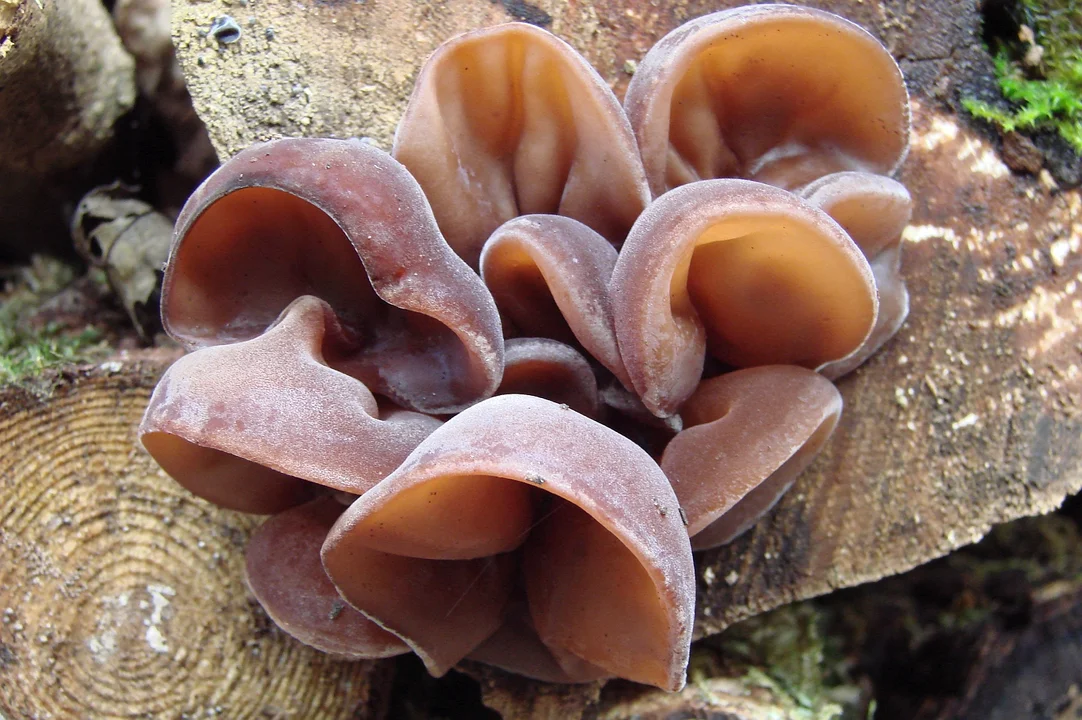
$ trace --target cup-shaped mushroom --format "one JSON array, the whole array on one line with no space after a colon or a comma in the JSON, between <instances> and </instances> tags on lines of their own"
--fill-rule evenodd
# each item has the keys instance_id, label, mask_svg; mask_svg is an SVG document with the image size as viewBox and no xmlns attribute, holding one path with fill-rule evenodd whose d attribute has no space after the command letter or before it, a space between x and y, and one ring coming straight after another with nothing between
<instances>
[{"instance_id":1,"label":"cup-shaped mushroom","mask_svg":"<svg viewBox=\"0 0 1082 720\"><path fill-rule=\"evenodd\" d=\"M545 338L516 338L505 341L505 369L497 395L516 394L532 395L567 405L572 409L588 417L596 418L599 412L600 398L596 379L588 361L573 348L563 343Z\"/></svg>"},{"instance_id":2,"label":"cup-shaped mushroom","mask_svg":"<svg viewBox=\"0 0 1082 720\"><path fill-rule=\"evenodd\" d=\"M635 130L651 190L656 195L694 180L728 177L755 179L788 188L797 187L831 172L855 169L889 174L901 163L909 145L909 99L900 70L888 51L863 28L832 14L811 8L765 4L720 11L689 22L668 34L649 51L637 69L625 97L625 108Z\"/></svg>"},{"instance_id":3,"label":"cup-shaped mushroom","mask_svg":"<svg viewBox=\"0 0 1082 720\"><path fill-rule=\"evenodd\" d=\"M373 390L412 410L437 413L452 412L494 392L500 378L503 347L498 312L484 284L452 251L441 235L425 197L408 171L386 153L359 141L320 139L284 139L247 148L222 166L192 195L179 217L163 284L162 313L166 330L189 349L247 340L261 334L290 302L302 295L315 295L330 304L344 326L359 338L351 363L353 373Z\"/></svg>"},{"instance_id":4,"label":"cup-shaped mushroom","mask_svg":"<svg viewBox=\"0 0 1082 720\"><path fill-rule=\"evenodd\" d=\"M578 343L594 358L627 385L628 380L619 352L614 328L608 287L618 252L600 235L582 223L570 218L553 215L531 215L514 219L500 226L486 241L480 260L480 271L501 312L514 328L524 335L549 338L571 344Z\"/></svg>"},{"instance_id":5,"label":"cup-shaped mushroom","mask_svg":"<svg viewBox=\"0 0 1082 720\"><path fill-rule=\"evenodd\" d=\"M704 381L681 409L686 426L668 445L660 462L686 512L693 549L701 550L727 543L751 527L757 519L776 503L827 442L840 417L843 401L835 386L820 374L800 367L777 365L739 370Z\"/></svg>"},{"instance_id":6,"label":"cup-shaped mushroom","mask_svg":"<svg viewBox=\"0 0 1082 720\"><path fill-rule=\"evenodd\" d=\"M864 362L894 335L904 322L909 312L909 296L901 271L901 237L912 213L912 200L908 191L901 183L883 176L857 172L842 172L826 176L804 187L799 194L809 202L821 208L843 227L868 259L874 276L879 300L879 311L875 327L858 351L843 360L824 365L820 370L825 376L834 379L848 373Z\"/></svg>"},{"instance_id":7,"label":"cup-shaped mushroom","mask_svg":"<svg viewBox=\"0 0 1082 720\"><path fill-rule=\"evenodd\" d=\"M350 659L389 657L410 652L407 645L343 602L323 568L319 552L328 532L345 507L333 498L323 497L271 517L251 536L245 551L245 569L248 585L268 615L284 631L301 642L325 652Z\"/></svg>"},{"instance_id":8,"label":"cup-shaped mushroom","mask_svg":"<svg viewBox=\"0 0 1082 720\"><path fill-rule=\"evenodd\" d=\"M487 664L515 674L550 683L585 683L608 677L609 673L568 653L562 653L547 646L539 638L524 597L512 599L507 609L504 622L496 632L469 654L468 659Z\"/></svg>"},{"instance_id":9,"label":"cup-shaped mushroom","mask_svg":"<svg viewBox=\"0 0 1082 720\"><path fill-rule=\"evenodd\" d=\"M465 589L439 612L418 613L411 595L437 573L460 567L464 575L477 575L478 564L521 558L522 583L536 635L561 667L573 674L570 664L584 662L610 674L672 690L683 686L693 621L694 577L690 546L672 488L656 463L631 441L564 406L531 396L505 395L481 402L448 421L419 446L395 473L357 500L334 526L323 549L324 567L342 595L355 607L408 642L438 675L491 637L501 625L518 580L508 572L504 591ZM394 588L375 586L363 560L371 552L399 559L401 572L417 562L417 574ZM495 663L506 668L526 661L511 655Z\"/></svg>"},{"instance_id":10,"label":"cup-shaped mushroom","mask_svg":"<svg viewBox=\"0 0 1082 720\"><path fill-rule=\"evenodd\" d=\"M426 415L402 410L379 414L375 397L361 381L334 368L334 361L351 354L353 338L345 332L327 303L306 295L291 303L276 323L262 335L243 342L204 348L181 358L168 369L154 391L138 432L142 443L164 470L191 492L227 508L256 513L275 513L303 502L316 490L312 483L358 495L392 472L441 422Z\"/></svg>"},{"instance_id":11,"label":"cup-shaped mushroom","mask_svg":"<svg viewBox=\"0 0 1082 720\"><path fill-rule=\"evenodd\" d=\"M650 198L631 126L611 90L589 63L564 41L530 24L512 23L469 32L443 43L423 67L395 137L393 155L414 173L431 202L439 225L453 248L474 268L486 238L502 223L521 214L546 213L576 218L614 242L619 243Z\"/></svg>"},{"instance_id":12,"label":"cup-shaped mushroom","mask_svg":"<svg viewBox=\"0 0 1082 720\"><path fill-rule=\"evenodd\" d=\"M872 272L864 256L842 228L824 212L782 189L746 180L712 180L682 186L655 200L638 220L618 258L610 286L619 350L634 388L650 411L662 417L674 413L700 382L707 350L718 361L737 367L789 363L812 368L844 358L861 346L876 322L877 300Z\"/></svg>"}]
</instances>

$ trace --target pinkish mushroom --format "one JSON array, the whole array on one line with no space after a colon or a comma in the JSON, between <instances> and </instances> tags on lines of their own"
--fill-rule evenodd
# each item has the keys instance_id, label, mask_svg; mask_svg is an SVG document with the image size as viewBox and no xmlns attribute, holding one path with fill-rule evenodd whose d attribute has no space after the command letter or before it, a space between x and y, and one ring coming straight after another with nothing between
<instances>
[{"instance_id":1,"label":"pinkish mushroom","mask_svg":"<svg viewBox=\"0 0 1082 720\"><path fill-rule=\"evenodd\" d=\"M794 366L773 365L735 371L702 382L680 410L686 426L668 445L660 462L687 515L693 549L700 550L725 544L745 531L783 495L826 443L840 418L843 398L831 382L814 371Z\"/></svg>"},{"instance_id":2,"label":"pinkish mushroom","mask_svg":"<svg viewBox=\"0 0 1082 720\"><path fill-rule=\"evenodd\" d=\"M909 122L908 97L900 70L888 51L862 28L838 16L812 8L766 4L729 9L695 19L672 31L654 46L639 65L626 94L625 107L637 137L651 191L657 196L672 188L701 179L742 177L793 189L830 172L846 170L891 173L901 164L908 146Z\"/></svg>"},{"instance_id":3,"label":"pinkish mushroom","mask_svg":"<svg viewBox=\"0 0 1082 720\"><path fill-rule=\"evenodd\" d=\"M514 338L505 342L505 367L502 382L496 394L525 394L544 398L560 404L564 404L583 415L596 419L599 413L600 399L596 380L589 362L573 348L557 341L544 338Z\"/></svg>"},{"instance_id":4,"label":"pinkish mushroom","mask_svg":"<svg viewBox=\"0 0 1082 720\"><path fill-rule=\"evenodd\" d=\"M879 311L876 324L869 336L857 351L845 359L826 364L819 371L831 379L839 378L863 363L896 333L907 317L909 310L909 296L901 271L901 236L911 216L912 200L907 189L895 180L877 175L855 172L842 172L826 176L804 187L799 194L809 202L821 208L842 226L868 259L874 276L879 299Z\"/></svg>"},{"instance_id":5,"label":"pinkish mushroom","mask_svg":"<svg viewBox=\"0 0 1082 720\"><path fill-rule=\"evenodd\" d=\"M167 473L192 492L225 507L253 513L275 513L305 501L317 490L311 483L359 495L394 470L416 446L441 423L423 414L398 410L380 415L374 396L364 384L336 367L355 351L356 337L346 332L327 303L307 295L293 302L271 328L253 340L201 349L176 361L156 387L138 432L144 446Z\"/></svg>"},{"instance_id":6,"label":"pinkish mushroom","mask_svg":"<svg viewBox=\"0 0 1082 720\"><path fill-rule=\"evenodd\" d=\"M442 238L423 193L406 169L385 153L362 142L325 139L286 139L249 147L221 167L190 197L179 218L163 284L162 313L166 330L189 350L250 339L262 333L295 298L312 294L329 304L346 331L358 337L354 353L340 364L372 390L409 409L435 413L453 412L495 392L502 368L502 335L495 305L478 277L453 253Z\"/></svg>"},{"instance_id":7,"label":"pinkish mushroom","mask_svg":"<svg viewBox=\"0 0 1082 720\"><path fill-rule=\"evenodd\" d=\"M286 511L267 520L250 538L245 552L246 574L249 587L271 619L286 632L303 643L328 653L350 659L391 657L409 652L408 646L392 634L387 632L346 604L324 572L320 559L320 549L328 532L345 508L333 499L324 497Z\"/></svg>"},{"instance_id":8,"label":"pinkish mushroom","mask_svg":"<svg viewBox=\"0 0 1082 720\"><path fill-rule=\"evenodd\" d=\"M584 662L610 674L676 691L684 684L694 607L694 575L687 535L670 485L654 461L626 438L563 406L530 396L506 395L484 401L451 419L419 446L396 472L357 500L333 528L323 549L324 567L346 601L406 641L438 676L498 632L520 581L536 635L565 673L578 675ZM503 659L488 658L501 666L519 664L513 643ZM537 650L527 633L521 633L529 653Z\"/></svg>"},{"instance_id":9,"label":"pinkish mushroom","mask_svg":"<svg viewBox=\"0 0 1082 720\"><path fill-rule=\"evenodd\" d=\"M431 202L439 224L452 247L475 268L484 240L502 223L521 214L560 214L579 220L618 244L650 198L633 134L617 99L602 78L571 46L546 31L527 24L511 23L465 33L442 44L421 69L411 98L395 135L393 155L415 175Z\"/></svg>"},{"instance_id":10,"label":"pinkish mushroom","mask_svg":"<svg viewBox=\"0 0 1082 720\"><path fill-rule=\"evenodd\" d=\"M610 285L616 329L621 355L634 388L650 411L660 416L673 415L699 384L707 351L721 362L740 367L770 364L795 364L813 368L848 356L860 347L876 322L877 302L872 272L861 252L840 226L821 210L780 189L746 180L713 180L684 185L655 200L635 224L618 259Z\"/></svg>"},{"instance_id":11,"label":"pinkish mushroom","mask_svg":"<svg viewBox=\"0 0 1082 720\"><path fill-rule=\"evenodd\" d=\"M554 339L565 343L578 344L625 384L629 383L617 346L608 287L618 252L600 235L575 219L552 215L531 215L513 219L500 226L485 243L480 260L480 272L507 323L521 334Z\"/></svg>"}]
</instances>

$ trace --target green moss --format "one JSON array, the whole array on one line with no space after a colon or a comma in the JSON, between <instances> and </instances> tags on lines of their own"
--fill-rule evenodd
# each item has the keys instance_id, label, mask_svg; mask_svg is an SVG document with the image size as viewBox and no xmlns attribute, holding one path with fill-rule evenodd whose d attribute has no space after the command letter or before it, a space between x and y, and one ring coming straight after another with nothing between
<instances>
[{"instance_id":1,"label":"green moss","mask_svg":"<svg viewBox=\"0 0 1082 720\"><path fill-rule=\"evenodd\" d=\"M0 297L0 386L10 384L24 385L47 369L63 365L90 362L105 355L108 349L99 330L92 327L65 329L54 323L37 324L28 320L43 303L73 281L75 275L70 268L60 262L36 257L32 264L10 280Z\"/></svg>"},{"instance_id":2,"label":"green moss","mask_svg":"<svg viewBox=\"0 0 1082 720\"><path fill-rule=\"evenodd\" d=\"M1015 9L1021 27L1032 31L1032 38L1007 38L997 41L994 59L995 73L1002 95L1012 104L1008 110L972 98L963 98L963 105L972 115L995 124L1007 132L1052 129L1064 138L1078 153L1082 155L1082 0L1021 0Z\"/></svg>"},{"instance_id":3,"label":"green moss","mask_svg":"<svg viewBox=\"0 0 1082 720\"><path fill-rule=\"evenodd\" d=\"M689 681L694 684L719 675L738 676L745 687L766 690L787 713L786 717L802 720L832 720L846 716L857 689L851 683L840 646L822 633L823 615L815 603L807 602L784 607L746 620L730 628L719 636L694 647L689 670Z\"/></svg>"}]
</instances>

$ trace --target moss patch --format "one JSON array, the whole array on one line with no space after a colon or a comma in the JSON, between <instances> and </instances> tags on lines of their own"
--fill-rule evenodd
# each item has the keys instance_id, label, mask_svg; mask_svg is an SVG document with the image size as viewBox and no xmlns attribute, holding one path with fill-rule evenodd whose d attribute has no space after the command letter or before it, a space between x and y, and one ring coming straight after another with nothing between
<instances>
[{"instance_id":1,"label":"moss patch","mask_svg":"<svg viewBox=\"0 0 1082 720\"><path fill-rule=\"evenodd\" d=\"M973 115L997 125L1005 132L1022 131L1053 130L1069 143L1076 153L1082 155L1082 0L1021 0L1007 8L1001 8L1002 18L995 32L985 34L994 55L995 76L1007 105L999 105L972 98L963 99L963 105Z\"/></svg>"},{"instance_id":2,"label":"moss patch","mask_svg":"<svg viewBox=\"0 0 1082 720\"><path fill-rule=\"evenodd\" d=\"M90 325L73 328L54 321L39 321L37 317L41 308L75 280L75 273L71 268L59 261L36 257L31 265L12 273L0 295L0 385L27 383L47 369L63 365L91 362L108 354L109 349L100 330Z\"/></svg>"},{"instance_id":3,"label":"moss patch","mask_svg":"<svg viewBox=\"0 0 1082 720\"><path fill-rule=\"evenodd\" d=\"M829 720L858 717L858 689L852 684L849 665L844 657L839 639L824 634L823 627L827 620L824 609L816 602L808 602L787 606L738 623L719 635L694 645L688 673L689 684L704 684L709 678L718 676L739 677L743 686L767 691L787 713L786 717L801 720Z\"/></svg>"}]
</instances>

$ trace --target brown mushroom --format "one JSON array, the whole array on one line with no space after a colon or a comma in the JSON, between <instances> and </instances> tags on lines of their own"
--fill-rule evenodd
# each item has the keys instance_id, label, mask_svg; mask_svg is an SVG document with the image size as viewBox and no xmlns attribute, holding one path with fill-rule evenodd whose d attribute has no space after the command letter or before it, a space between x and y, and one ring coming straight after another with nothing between
<instances>
[{"instance_id":1,"label":"brown mushroom","mask_svg":"<svg viewBox=\"0 0 1082 720\"><path fill-rule=\"evenodd\" d=\"M509 672L550 683L584 683L610 677L609 673L568 653L545 645L538 636L524 593L512 598L507 607L503 623L496 632L469 654L468 659L490 665Z\"/></svg>"},{"instance_id":2,"label":"brown mushroom","mask_svg":"<svg viewBox=\"0 0 1082 720\"><path fill-rule=\"evenodd\" d=\"M448 242L474 268L485 240L500 224L518 215L536 213L560 214L577 219L618 244L650 198L632 130L614 94L593 68L569 45L547 32L529 24L511 23L469 32L446 41L423 66L395 137L393 155L413 173L426 193Z\"/></svg>"},{"instance_id":3,"label":"brown mushroom","mask_svg":"<svg viewBox=\"0 0 1082 720\"><path fill-rule=\"evenodd\" d=\"M811 8L768 4L735 8L700 17L670 32L650 50L638 67L626 93L625 108L635 130L651 190L657 196L674 187L700 179L742 177L793 189L830 172L849 170L889 173L899 166L908 148L909 120L908 97L899 67L884 47L862 28L833 14Z\"/></svg>"},{"instance_id":4,"label":"brown mushroom","mask_svg":"<svg viewBox=\"0 0 1082 720\"><path fill-rule=\"evenodd\" d=\"M877 301L871 268L848 234L823 211L778 188L745 180L712 180L682 186L655 200L634 226L616 264L610 286L619 349L632 384L648 409L659 416L672 415L694 390L702 375L706 351L722 362L739 367L772 364L794 364L813 368L848 356L862 344L876 322Z\"/></svg>"},{"instance_id":5,"label":"brown mushroom","mask_svg":"<svg viewBox=\"0 0 1082 720\"><path fill-rule=\"evenodd\" d=\"M181 358L169 368L155 389L138 433L144 446L166 472L192 492L227 508L256 513L275 513L309 499L316 490L311 483L359 495L394 470L411 451L441 423L420 413L401 411L380 414L374 396L363 383L336 368L337 361L352 354L356 338L346 333L328 304L308 295L290 304L279 321L259 337L243 342L204 348Z\"/></svg>"},{"instance_id":6,"label":"brown mushroom","mask_svg":"<svg viewBox=\"0 0 1082 720\"><path fill-rule=\"evenodd\" d=\"M895 334L907 317L909 310L909 296L901 271L901 237L912 213L912 200L908 191L903 185L887 177L859 172L842 172L825 176L801 189L800 195L812 204L821 208L842 226L868 259L874 276L879 299L879 311L876 324L869 336L857 351L845 359L824 365L819 371L833 380L849 372L864 362Z\"/></svg>"},{"instance_id":7,"label":"brown mushroom","mask_svg":"<svg viewBox=\"0 0 1082 720\"><path fill-rule=\"evenodd\" d=\"M626 438L563 406L530 396L510 395L488 399L454 417L421 444L397 471L356 501L333 528L323 549L324 567L341 594L359 610L404 639L422 657L432 674L440 675L495 634L514 595L518 565L533 627L557 664L571 675L579 672L568 661L589 663L606 673L674 690L683 686L693 618L694 575L687 535L670 485L654 461ZM505 643L503 666L521 661ZM393 566L397 574L384 583L384 567Z\"/></svg>"},{"instance_id":8,"label":"brown mushroom","mask_svg":"<svg viewBox=\"0 0 1082 720\"><path fill-rule=\"evenodd\" d=\"M833 384L818 373L800 367L779 365L740 370L703 381L680 410L686 426L668 445L660 462L686 512L693 549L702 550L726 543L741 534L778 501L826 443L840 418L843 399Z\"/></svg>"},{"instance_id":9,"label":"brown mushroom","mask_svg":"<svg viewBox=\"0 0 1082 720\"><path fill-rule=\"evenodd\" d=\"M626 385L628 380L617 346L608 287L618 252L600 235L575 219L552 215L531 215L513 219L500 226L485 243L480 260L480 272L503 316L513 328L525 335L550 338L571 344L577 343Z\"/></svg>"},{"instance_id":10,"label":"brown mushroom","mask_svg":"<svg viewBox=\"0 0 1082 720\"><path fill-rule=\"evenodd\" d=\"M407 170L384 152L359 141L323 139L284 139L247 148L221 167L191 197L179 217L163 285L162 312L166 330L188 350L249 339L261 334L296 297L313 294L329 304L344 327L358 338L354 354L339 365L377 392L412 410L436 413L453 412L495 392L502 368L502 335L495 305L478 277L450 249L441 236L424 195Z\"/></svg>"},{"instance_id":11,"label":"brown mushroom","mask_svg":"<svg viewBox=\"0 0 1082 720\"><path fill-rule=\"evenodd\" d=\"M350 659L391 657L409 652L408 646L392 634L387 632L346 604L324 572L320 559L320 549L329 530L345 508L332 498L324 497L286 511L267 520L250 538L245 553L247 584L268 615L283 630L301 642L325 652Z\"/></svg>"},{"instance_id":12,"label":"brown mushroom","mask_svg":"<svg viewBox=\"0 0 1082 720\"><path fill-rule=\"evenodd\" d=\"M600 403L597 382L589 362L572 347L548 338L516 338L505 341L505 367L502 382L496 394L523 394L537 396L565 405L588 417L597 419Z\"/></svg>"}]
</instances>

